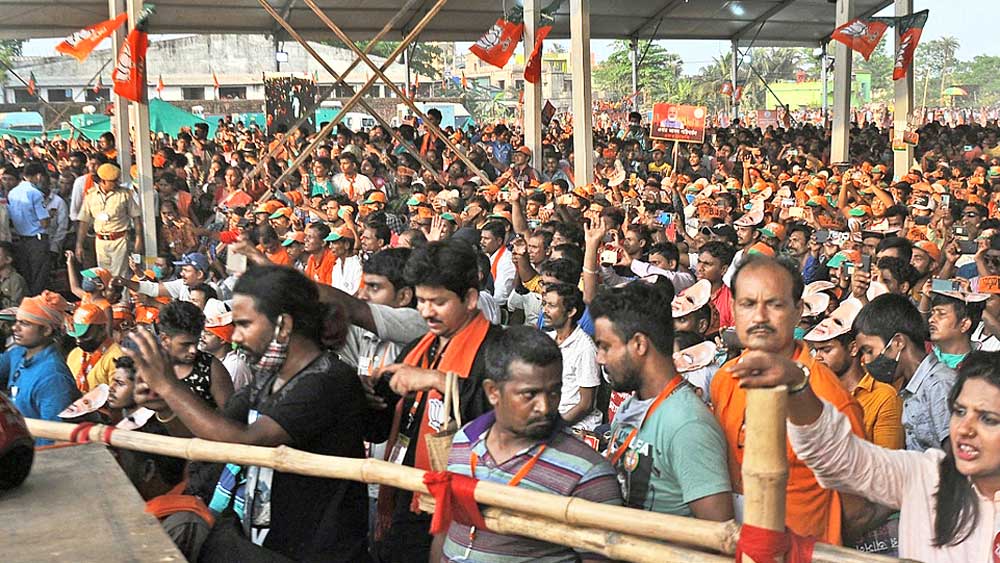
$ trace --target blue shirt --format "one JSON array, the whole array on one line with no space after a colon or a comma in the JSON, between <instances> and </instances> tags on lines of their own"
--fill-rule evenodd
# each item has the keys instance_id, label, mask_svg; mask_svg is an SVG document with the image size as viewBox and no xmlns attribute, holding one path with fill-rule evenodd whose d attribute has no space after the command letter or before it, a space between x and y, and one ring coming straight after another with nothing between
<instances>
[{"instance_id":1,"label":"blue shirt","mask_svg":"<svg viewBox=\"0 0 1000 563\"><path fill-rule=\"evenodd\" d=\"M20 412L27 418L59 421L58 414L81 396L68 367L55 345L50 345L29 358L25 358L27 349L22 346L15 346L0 355L0 382L5 393L9 395ZM51 441L37 440L37 444L42 445Z\"/></svg>"},{"instance_id":2,"label":"blue shirt","mask_svg":"<svg viewBox=\"0 0 1000 563\"><path fill-rule=\"evenodd\" d=\"M41 221L50 217L47 208L46 210L43 193L28 181L22 181L9 192L8 199L9 216L15 233L21 236L28 237L47 233L46 229L42 225Z\"/></svg>"}]
</instances>

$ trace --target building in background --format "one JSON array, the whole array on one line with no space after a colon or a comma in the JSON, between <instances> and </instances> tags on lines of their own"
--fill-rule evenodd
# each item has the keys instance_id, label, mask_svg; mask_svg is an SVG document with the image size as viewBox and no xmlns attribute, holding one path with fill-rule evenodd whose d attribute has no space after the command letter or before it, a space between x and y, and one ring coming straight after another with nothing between
<instances>
[{"instance_id":1,"label":"building in background","mask_svg":"<svg viewBox=\"0 0 1000 563\"><path fill-rule=\"evenodd\" d=\"M150 42L147 58L147 77L150 98L160 98L167 101L227 100L264 100L263 73L276 71L305 74L316 77L321 85L331 85L335 80L296 42L284 42L282 49L282 63L277 63L273 40L263 35L217 35L191 36ZM109 101L114 52L109 49L94 51L84 63L55 53L50 57L23 57L16 59L13 66L16 72L25 79L33 73L41 97L50 102L85 102L100 103ZM311 42L312 47L339 73L345 72L356 56L349 50ZM19 81L8 73L0 102L9 103L30 103L36 101ZM347 77L347 84L355 89L360 88L373 74L366 65L360 63ZM406 91L406 72L404 64L396 62L384 72L401 90ZM368 97L394 97L393 92L378 79L368 92ZM338 86L332 98L349 98L347 87ZM434 79L413 74L421 83L433 83ZM372 61L380 67L385 59L372 56ZM158 93L157 85L162 76L163 87ZM213 73L221 86L215 89ZM95 90L99 75L101 86Z\"/></svg>"}]
</instances>

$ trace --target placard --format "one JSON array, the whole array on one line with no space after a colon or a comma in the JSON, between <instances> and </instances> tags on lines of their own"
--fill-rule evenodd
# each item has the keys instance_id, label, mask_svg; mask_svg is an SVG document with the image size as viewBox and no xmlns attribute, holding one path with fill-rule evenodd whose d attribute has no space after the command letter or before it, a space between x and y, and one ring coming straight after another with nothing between
<instances>
[{"instance_id":1,"label":"placard","mask_svg":"<svg viewBox=\"0 0 1000 563\"><path fill-rule=\"evenodd\" d=\"M703 143L705 138L707 108L702 106L695 106L665 103L658 103L653 105L653 116L651 130L651 138L684 142Z\"/></svg>"}]
</instances>

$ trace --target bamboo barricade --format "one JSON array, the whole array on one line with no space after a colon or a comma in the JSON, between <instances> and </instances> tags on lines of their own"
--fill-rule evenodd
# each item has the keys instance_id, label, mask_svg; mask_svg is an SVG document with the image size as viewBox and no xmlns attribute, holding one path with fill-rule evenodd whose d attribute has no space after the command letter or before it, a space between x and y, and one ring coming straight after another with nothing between
<instances>
[{"instance_id":1,"label":"bamboo barricade","mask_svg":"<svg viewBox=\"0 0 1000 563\"><path fill-rule=\"evenodd\" d=\"M788 474L788 466L786 450L786 410L788 394L785 385L774 388L762 389L750 389L746 390L745 434L746 438L745 451L741 468L745 503L744 523L761 528L781 532L785 531L785 497ZM744 555L743 561L753 563L752 559Z\"/></svg>"},{"instance_id":2,"label":"bamboo barricade","mask_svg":"<svg viewBox=\"0 0 1000 563\"><path fill-rule=\"evenodd\" d=\"M720 563L731 561L739 531L736 522L715 522L595 503L577 498L563 497L481 480L475 488L475 501L488 506L483 513L490 528L499 533L524 536L596 552L614 559L636 562ZM199 461L262 466L284 472L317 477L343 479L391 486L423 494L429 493L423 482L423 471L378 460L346 458L307 453L283 445L275 448L216 442L194 438L177 438L116 429L110 436L110 446ZM900 560L817 543L812 560L816 563L892 563ZM69 442L76 424L26 419L29 431L36 437ZM108 426L96 424L86 432L90 440L99 443ZM723 553L718 556L698 549Z\"/></svg>"}]
</instances>

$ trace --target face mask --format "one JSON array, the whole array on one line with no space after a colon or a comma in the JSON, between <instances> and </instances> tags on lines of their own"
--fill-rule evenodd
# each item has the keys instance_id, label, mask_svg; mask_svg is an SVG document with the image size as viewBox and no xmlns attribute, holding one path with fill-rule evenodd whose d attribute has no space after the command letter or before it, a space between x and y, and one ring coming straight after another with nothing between
<instances>
[{"instance_id":1,"label":"face mask","mask_svg":"<svg viewBox=\"0 0 1000 563\"><path fill-rule=\"evenodd\" d=\"M933 349L934 353L938 360L953 369L957 369L958 365L963 361L967 354L947 354L942 352L936 345Z\"/></svg>"},{"instance_id":2,"label":"face mask","mask_svg":"<svg viewBox=\"0 0 1000 563\"><path fill-rule=\"evenodd\" d=\"M685 196L688 204L693 204L696 197L694 194L688 194Z\"/></svg>"},{"instance_id":3,"label":"face mask","mask_svg":"<svg viewBox=\"0 0 1000 563\"><path fill-rule=\"evenodd\" d=\"M796 340L802 340L806 334L806 330L800 327L795 327L793 331L793 338Z\"/></svg>"},{"instance_id":4,"label":"face mask","mask_svg":"<svg viewBox=\"0 0 1000 563\"><path fill-rule=\"evenodd\" d=\"M279 335L282 316L279 316L272 339L264 353L257 361L255 365L256 371L265 373L269 375L277 373L286 361L288 352L288 342L279 342Z\"/></svg>"},{"instance_id":5,"label":"face mask","mask_svg":"<svg viewBox=\"0 0 1000 563\"><path fill-rule=\"evenodd\" d=\"M92 279L84 277L81 281L81 289L85 292L90 293L94 292L98 290L98 286Z\"/></svg>"},{"instance_id":6,"label":"face mask","mask_svg":"<svg viewBox=\"0 0 1000 563\"><path fill-rule=\"evenodd\" d=\"M864 365L866 371L877 381L889 384L893 382L896 371L898 367L899 359L901 357L902 349L897 354L896 358L892 359L886 356L885 353L891 343L891 341L876 358Z\"/></svg>"},{"instance_id":7,"label":"face mask","mask_svg":"<svg viewBox=\"0 0 1000 563\"><path fill-rule=\"evenodd\" d=\"M163 269L159 266L154 266L151 268L154 274L157 279L161 279L163 276Z\"/></svg>"}]
</instances>

